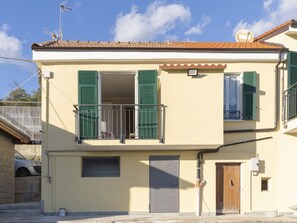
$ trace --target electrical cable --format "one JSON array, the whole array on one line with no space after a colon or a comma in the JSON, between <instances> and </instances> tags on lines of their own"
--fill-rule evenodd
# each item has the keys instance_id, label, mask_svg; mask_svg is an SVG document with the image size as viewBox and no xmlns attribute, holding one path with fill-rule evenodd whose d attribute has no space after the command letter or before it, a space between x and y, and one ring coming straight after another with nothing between
<instances>
[{"instance_id":1,"label":"electrical cable","mask_svg":"<svg viewBox=\"0 0 297 223\"><path fill-rule=\"evenodd\" d=\"M1 98L3 98L7 96L13 91L17 89L26 83L34 77L38 75L39 71L36 72L27 79L20 84L16 87L7 93L2 96Z\"/></svg>"}]
</instances>

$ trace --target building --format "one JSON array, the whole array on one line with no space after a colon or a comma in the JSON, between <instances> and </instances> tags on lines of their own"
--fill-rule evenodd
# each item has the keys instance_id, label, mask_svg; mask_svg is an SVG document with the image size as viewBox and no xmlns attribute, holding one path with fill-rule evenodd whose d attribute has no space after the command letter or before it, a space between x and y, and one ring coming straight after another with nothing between
<instances>
[{"instance_id":1,"label":"building","mask_svg":"<svg viewBox=\"0 0 297 223\"><path fill-rule=\"evenodd\" d=\"M221 213L260 214L291 214L290 205L297 205L297 201L292 194L297 186L295 172L297 165L295 161L297 140L296 136L297 122L294 118L296 114L295 78L296 72L296 46L297 34L296 21L292 20L256 38L254 42L230 42L226 43L196 42L109 42L53 41L32 44L33 59L42 71L43 170L42 175L42 197L45 213L58 212L60 208L65 208L66 212L121 213L156 213L167 212L190 213L213 215Z\"/></svg>"},{"instance_id":2,"label":"building","mask_svg":"<svg viewBox=\"0 0 297 223\"><path fill-rule=\"evenodd\" d=\"M11 203L15 202L15 168L14 161L15 163L14 154L14 149L15 143L27 143L30 141L30 137L25 134L4 120L5 119L0 118L0 203Z\"/></svg>"}]
</instances>

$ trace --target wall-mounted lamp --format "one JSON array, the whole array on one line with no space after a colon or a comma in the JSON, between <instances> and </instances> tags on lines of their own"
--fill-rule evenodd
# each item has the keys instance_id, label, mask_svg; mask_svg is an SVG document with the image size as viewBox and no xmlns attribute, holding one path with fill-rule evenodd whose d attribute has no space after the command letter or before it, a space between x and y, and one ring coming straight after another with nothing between
<instances>
[{"instance_id":1,"label":"wall-mounted lamp","mask_svg":"<svg viewBox=\"0 0 297 223\"><path fill-rule=\"evenodd\" d=\"M193 77L198 76L198 69L189 69L188 72L188 76L192 76Z\"/></svg>"}]
</instances>

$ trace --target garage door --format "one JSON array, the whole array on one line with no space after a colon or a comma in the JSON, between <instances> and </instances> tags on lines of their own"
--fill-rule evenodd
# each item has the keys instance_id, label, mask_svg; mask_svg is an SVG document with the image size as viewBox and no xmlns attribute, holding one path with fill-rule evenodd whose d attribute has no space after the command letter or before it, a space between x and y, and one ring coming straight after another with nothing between
<instances>
[{"instance_id":1,"label":"garage door","mask_svg":"<svg viewBox=\"0 0 297 223\"><path fill-rule=\"evenodd\" d=\"M149 177L150 191L150 213L172 213L179 212L179 156L151 156L150 159Z\"/></svg>"}]
</instances>

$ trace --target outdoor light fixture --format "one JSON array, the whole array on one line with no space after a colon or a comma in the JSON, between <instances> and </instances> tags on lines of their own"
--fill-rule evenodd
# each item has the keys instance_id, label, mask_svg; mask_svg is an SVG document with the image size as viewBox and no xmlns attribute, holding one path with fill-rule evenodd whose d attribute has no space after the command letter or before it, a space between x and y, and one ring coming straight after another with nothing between
<instances>
[{"instance_id":1,"label":"outdoor light fixture","mask_svg":"<svg viewBox=\"0 0 297 223\"><path fill-rule=\"evenodd\" d=\"M198 69L189 69L188 72L188 76L190 76L194 77L198 75Z\"/></svg>"}]
</instances>

